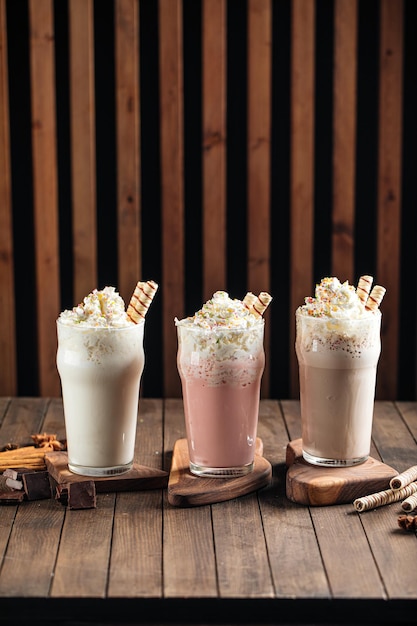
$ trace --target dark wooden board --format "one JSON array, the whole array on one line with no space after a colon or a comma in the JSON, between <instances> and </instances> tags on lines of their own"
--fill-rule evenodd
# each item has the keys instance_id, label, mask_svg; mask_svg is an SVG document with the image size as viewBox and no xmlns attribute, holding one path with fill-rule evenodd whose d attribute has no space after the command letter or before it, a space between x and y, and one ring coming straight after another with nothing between
<instances>
[{"instance_id":1,"label":"dark wooden board","mask_svg":"<svg viewBox=\"0 0 417 626\"><path fill-rule=\"evenodd\" d=\"M286 464L288 468L286 476L286 492L287 498L296 503L314 506L321 506L353 502L355 498L389 488L389 482L398 472L391 467L371 457L362 464L350 467L322 467L309 464L302 458L302 439L296 439L288 443L286 454Z\"/></svg>"},{"instance_id":2,"label":"dark wooden board","mask_svg":"<svg viewBox=\"0 0 417 626\"><path fill-rule=\"evenodd\" d=\"M59 484L89 480L94 480L97 493L102 493L128 491L137 491L151 489L165 488L168 483L168 473L162 470L157 469L141 465L135 463L130 471L119 475L107 477L91 477L79 475L71 472L68 468L68 458L66 452L52 452L45 455L46 465L51 477Z\"/></svg>"},{"instance_id":3,"label":"dark wooden board","mask_svg":"<svg viewBox=\"0 0 417 626\"><path fill-rule=\"evenodd\" d=\"M186 438L175 441L171 468L168 485L168 500L173 506L188 507L223 502L255 491L269 484L272 478L272 468L270 463L262 456L263 446L261 439L257 437L255 458L253 471L245 476L228 478L206 478L193 475L189 470L189 458L187 441Z\"/></svg>"}]
</instances>

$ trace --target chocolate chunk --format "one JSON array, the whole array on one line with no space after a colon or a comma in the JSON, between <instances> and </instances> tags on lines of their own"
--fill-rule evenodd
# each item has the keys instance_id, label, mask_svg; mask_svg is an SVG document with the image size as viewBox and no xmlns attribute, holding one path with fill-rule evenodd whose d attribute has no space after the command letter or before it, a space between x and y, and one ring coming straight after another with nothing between
<instances>
[{"instance_id":1,"label":"chocolate chunk","mask_svg":"<svg viewBox=\"0 0 417 626\"><path fill-rule=\"evenodd\" d=\"M0 505L13 504L17 504L23 501L25 497L24 491L14 490L6 491L0 491Z\"/></svg>"},{"instance_id":2,"label":"chocolate chunk","mask_svg":"<svg viewBox=\"0 0 417 626\"><path fill-rule=\"evenodd\" d=\"M68 488L67 484L56 484L55 492L56 491L55 499L59 501L64 505L68 505Z\"/></svg>"},{"instance_id":3,"label":"chocolate chunk","mask_svg":"<svg viewBox=\"0 0 417 626\"><path fill-rule=\"evenodd\" d=\"M49 479L49 475L47 471L39 471L37 472L28 472L22 474L24 489L28 500L35 500L51 498L52 495L51 491L51 487Z\"/></svg>"},{"instance_id":4,"label":"chocolate chunk","mask_svg":"<svg viewBox=\"0 0 417 626\"><path fill-rule=\"evenodd\" d=\"M68 490L68 509L83 509L96 508L96 490L94 481L90 480L85 481L75 482L65 484Z\"/></svg>"}]
</instances>

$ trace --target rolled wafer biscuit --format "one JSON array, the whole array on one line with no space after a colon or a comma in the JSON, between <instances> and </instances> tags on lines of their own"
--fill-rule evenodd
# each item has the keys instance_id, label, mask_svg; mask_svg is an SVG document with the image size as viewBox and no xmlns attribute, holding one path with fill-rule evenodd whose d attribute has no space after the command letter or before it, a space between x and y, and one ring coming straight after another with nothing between
<instances>
[{"instance_id":1,"label":"rolled wafer biscuit","mask_svg":"<svg viewBox=\"0 0 417 626\"><path fill-rule=\"evenodd\" d=\"M129 319L135 323L138 323L143 320L158 288L158 284L151 280L145 282L139 281L136 286L130 301L126 312Z\"/></svg>"},{"instance_id":2,"label":"rolled wafer biscuit","mask_svg":"<svg viewBox=\"0 0 417 626\"><path fill-rule=\"evenodd\" d=\"M417 491L417 482L413 482L403 488L396 490L389 489L362 497L356 499L353 503L354 506L357 511L362 512L399 501L409 497Z\"/></svg>"},{"instance_id":3,"label":"rolled wafer biscuit","mask_svg":"<svg viewBox=\"0 0 417 626\"><path fill-rule=\"evenodd\" d=\"M245 305L248 310L252 312L253 306L257 299L257 298L252 292L248 292L245 296L243 300L243 304Z\"/></svg>"},{"instance_id":4,"label":"rolled wafer biscuit","mask_svg":"<svg viewBox=\"0 0 417 626\"><path fill-rule=\"evenodd\" d=\"M390 484L391 489L395 490L400 489L404 487L412 482L417 480L417 464L409 468L391 479Z\"/></svg>"},{"instance_id":5,"label":"rolled wafer biscuit","mask_svg":"<svg viewBox=\"0 0 417 626\"><path fill-rule=\"evenodd\" d=\"M356 291L359 298L364 305L365 305L369 295L373 281L373 277L368 275L364 275L360 277Z\"/></svg>"},{"instance_id":6,"label":"rolled wafer biscuit","mask_svg":"<svg viewBox=\"0 0 417 626\"><path fill-rule=\"evenodd\" d=\"M269 293L265 292L261 292L252 306L252 312L256 315L260 317L262 316L272 299L272 297Z\"/></svg>"},{"instance_id":7,"label":"rolled wafer biscuit","mask_svg":"<svg viewBox=\"0 0 417 626\"><path fill-rule=\"evenodd\" d=\"M417 507L417 493L414 493L408 497L403 501L401 506L402 508L405 512L409 512L414 511Z\"/></svg>"},{"instance_id":8,"label":"rolled wafer biscuit","mask_svg":"<svg viewBox=\"0 0 417 626\"><path fill-rule=\"evenodd\" d=\"M379 306L385 294L386 290L383 286L375 285L372 290L366 302L365 307L368 310L372 311L376 310Z\"/></svg>"}]
</instances>

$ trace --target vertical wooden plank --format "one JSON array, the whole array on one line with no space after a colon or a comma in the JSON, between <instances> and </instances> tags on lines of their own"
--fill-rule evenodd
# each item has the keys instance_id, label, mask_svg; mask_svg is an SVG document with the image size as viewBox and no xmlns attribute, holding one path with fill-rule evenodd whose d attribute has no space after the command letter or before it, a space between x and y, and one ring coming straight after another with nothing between
<instances>
[{"instance_id":1,"label":"vertical wooden plank","mask_svg":"<svg viewBox=\"0 0 417 626\"><path fill-rule=\"evenodd\" d=\"M33 168L36 283L37 299L36 305L39 364L39 390L41 395L50 396L59 395L60 388L56 365L56 341L55 322L60 309L59 280L58 221L57 165L54 47L53 4L51 0L29 0L30 28L30 52Z\"/></svg>"},{"instance_id":2,"label":"vertical wooden plank","mask_svg":"<svg viewBox=\"0 0 417 626\"><path fill-rule=\"evenodd\" d=\"M357 42L357 0L336 0L334 20L334 57L333 88L334 100L333 123L333 195L332 218L332 274L353 284L355 279L354 266L355 188L356 112Z\"/></svg>"},{"instance_id":3,"label":"vertical wooden plank","mask_svg":"<svg viewBox=\"0 0 417 626\"><path fill-rule=\"evenodd\" d=\"M217 289L226 289L226 116L226 13L225 0L203 0L202 13L203 64L202 68L203 82L203 151L202 159L203 173L203 299L208 300Z\"/></svg>"},{"instance_id":4,"label":"vertical wooden plank","mask_svg":"<svg viewBox=\"0 0 417 626\"><path fill-rule=\"evenodd\" d=\"M377 210L378 214L377 239L377 281L388 289L383 304L383 323L382 327L383 357L380 362L378 372L377 397L381 399L395 399L397 392L399 314L400 240L401 205L402 91L403 51L403 0L381 0L380 25L380 72L379 117L378 186Z\"/></svg>"},{"instance_id":5,"label":"vertical wooden plank","mask_svg":"<svg viewBox=\"0 0 417 626\"><path fill-rule=\"evenodd\" d=\"M137 281L141 279L141 239L140 216L141 211L140 192L140 138L139 117L140 113L139 90L139 9L137 0L116 0L115 7L116 122L117 176L118 251L118 288L125 302L129 302Z\"/></svg>"},{"instance_id":6,"label":"vertical wooden plank","mask_svg":"<svg viewBox=\"0 0 417 626\"><path fill-rule=\"evenodd\" d=\"M313 252L314 172L314 108L315 4L315 0L292 0L291 63L291 125L290 202L291 206L290 223L291 234L290 239L290 309L289 313L290 331L290 392L292 397L298 397L298 368L294 349L295 337L295 309L304 302L304 298L312 293L313 286Z\"/></svg>"},{"instance_id":7,"label":"vertical wooden plank","mask_svg":"<svg viewBox=\"0 0 417 626\"><path fill-rule=\"evenodd\" d=\"M15 395L17 391L15 320L14 276L13 257L13 242L12 219L11 184L10 143L8 89L8 67L6 9L5 0L0 0L0 286L0 353L2 357L2 366L0 370L0 395Z\"/></svg>"},{"instance_id":8,"label":"vertical wooden plank","mask_svg":"<svg viewBox=\"0 0 417 626\"><path fill-rule=\"evenodd\" d=\"M161 180L162 230L162 258L163 352L164 396L169 397L180 397L180 383L176 365L177 339L173 320L176 315L179 319L184 316L184 201L183 178L183 75L182 52L182 0L159 0L159 45L160 67L159 71L160 99Z\"/></svg>"},{"instance_id":9,"label":"vertical wooden plank","mask_svg":"<svg viewBox=\"0 0 417 626\"><path fill-rule=\"evenodd\" d=\"M271 0L249 0L248 7L248 169L247 182L248 204L248 289L257 295L262 291L270 292L270 225L271 121L272 19ZM265 333L265 351L266 357L265 370L262 381L262 395L268 398L270 386L269 376L270 354L269 343L270 331L267 311L265 315L266 320Z\"/></svg>"},{"instance_id":10,"label":"vertical wooden plank","mask_svg":"<svg viewBox=\"0 0 417 626\"><path fill-rule=\"evenodd\" d=\"M80 302L93 289L97 287L96 188L95 131L94 63L93 34L93 0L70 0L69 5L70 79L71 164L72 174L74 281L74 302Z\"/></svg>"}]
</instances>

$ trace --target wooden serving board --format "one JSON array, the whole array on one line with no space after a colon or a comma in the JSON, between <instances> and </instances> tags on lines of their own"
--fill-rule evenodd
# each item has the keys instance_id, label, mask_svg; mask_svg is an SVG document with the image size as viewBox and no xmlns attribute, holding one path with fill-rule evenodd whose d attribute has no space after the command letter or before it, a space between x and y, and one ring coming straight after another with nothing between
<instances>
[{"instance_id":1,"label":"wooden serving board","mask_svg":"<svg viewBox=\"0 0 417 626\"><path fill-rule=\"evenodd\" d=\"M90 480L94 481L97 493L129 491L137 491L163 488L167 487L168 481L168 472L137 464L134 464L132 469L122 474L108 477L95 477L79 475L72 472L68 469L68 458L66 452L52 452L45 455L46 466L51 477L59 484L79 482Z\"/></svg>"},{"instance_id":2,"label":"wooden serving board","mask_svg":"<svg viewBox=\"0 0 417 626\"><path fill-rule=\"evenodd\" d=\"M168 485L168 500L173 506L188 507L216 503L242 496L257 490L269 484L272 478L272 466L263 456L263 444L261 439L257 438L253 471L244 476L224 478L208 478L192 475L189 469L189 458L187 438L177 440L174 446L171 468Z\"/></svg>"},{"instance_id":3,"label":"wooden serving board","mask_svg":"<svg viewBox=\"0 0 417 626\"><path fill-rule=\"evenodd\" d=\"M302 439L297 439L288 443L286 453L286 464L288 468L286 476L286 495L292 501L301 504L315 506L321 506L353 502L356 498L389 488L389 481L399 473L391 467L371 457L362 464L350 467L322 467L309 464L302 458Z\"/></svg>"}]
</instances>

